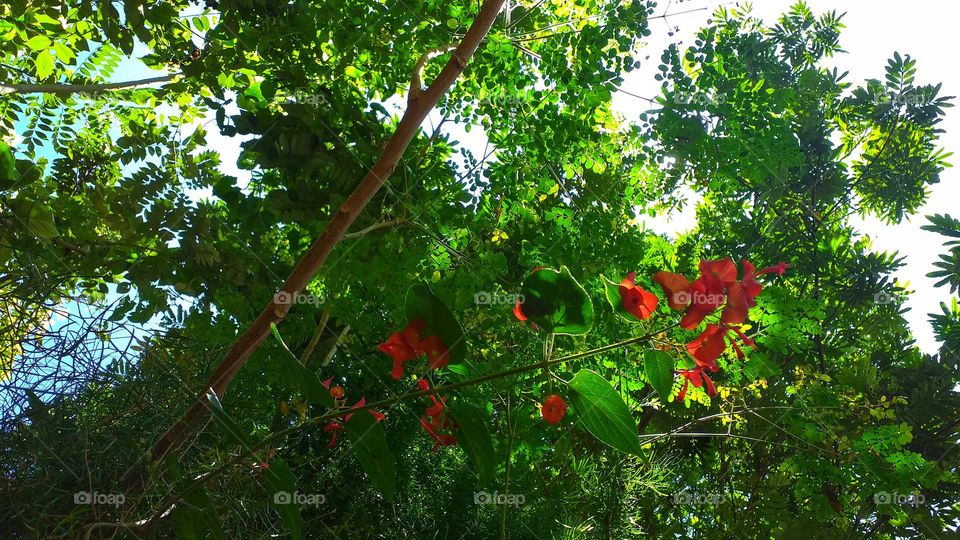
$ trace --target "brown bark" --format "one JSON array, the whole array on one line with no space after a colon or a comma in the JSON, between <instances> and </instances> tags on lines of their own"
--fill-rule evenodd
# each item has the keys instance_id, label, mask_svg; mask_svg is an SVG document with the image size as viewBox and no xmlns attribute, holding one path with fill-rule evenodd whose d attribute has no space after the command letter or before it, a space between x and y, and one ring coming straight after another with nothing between
<instances>
[{"instance_id":1,"label":"brown bark","mask_svg":"<svg viewBox=\"0 0 960 540\"><path fill-rule=\"evenodd\" d=\"M378 160L297 264L281 288L281 292L293 297L304 288L317 272L359 214L392 173L405 150L430 112L459 76L495 21L504 0L487 0L461 42L437 77L427 89L412 85L406 110L389 142ZM206 395L209 388L221 397L229 384L248 358L270 332L270 325L282 321L291 304L279 304L274 298L244 333L240 335L183 417L168 429L154 445L148 455L151 460L162 460L168 453L177 449L194 429L203 422L209 411ZM139 483L139 478L132 478L128 473L126 481Z\"/></svg>"}]
</instances>

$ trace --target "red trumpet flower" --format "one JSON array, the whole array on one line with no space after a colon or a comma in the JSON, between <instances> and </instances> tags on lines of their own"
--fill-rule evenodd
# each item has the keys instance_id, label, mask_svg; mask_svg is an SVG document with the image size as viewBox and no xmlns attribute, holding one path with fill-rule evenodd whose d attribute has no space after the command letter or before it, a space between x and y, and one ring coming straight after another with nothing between
<instances>
[{"instance_id":1,"label":"red trumpet flower","mask_svg":"<svg viewBox=\"0 0 960 540\"><path fill-rule=\"evenodd\" d=\"M430 369L440 369L446 367L449 363L449 349L439 336L431 335L425 338L421 335L425 326L424 320L418 319L409 323L404 329L389 336L388 340L379 346L379 350L392 357L393 363L391 375L394 379L400 379L403 375L405 363L422 355L427 355Z\"/></svg>"},{"instance_id":2,"label":"red trumpet flower","mask_svg":"<svg viewBox=\"0 0 960 540\"><path fill-rule=\"evenodd\" d=\"M706 383L708 395L711 397L715 396L717 392L712 381L705 371L716 371L700 366L699 367L689 370L680 370L676 372L686 379L683 388L677 396L677 402L684 400L689 386L692 383L694 387L698 388L702 387L704 383Z\"/></svg>"},{"instance_id":3,"label":"red trumpet flower","mask_svg":"<svg viewBox=\"0 0 960 540\"><path fill-rule=\"evenodd\" d=\"M649 317L656 309L658 303L658 299L656 295L640 287L635 284L635 273L631 272L623 279L619 285L618 290L622 303L623 309L627 311L639 319L643 320Z\"/></svg>"},{"instance_id":4,"label":"red trumpet flower","mask_svg":"<svg viewBox=\"0 0 960 540\"><path fill-rule=\"evenodd\" d=\"M425 414L421 416L420 421L421 425L434 442L433 452L437 451L442 446L448 446L456 444L457 440L455 436L449 433L439 433L440 429L450 430L456 428L456 424L449 419L446 414L445 397L441 397L439 401L435 395L431 394L429 396L433 404L425 409ZM419 390L425 391L429 389L429 382L422 378L418 383Z\"/></svg>"}]
</instances>

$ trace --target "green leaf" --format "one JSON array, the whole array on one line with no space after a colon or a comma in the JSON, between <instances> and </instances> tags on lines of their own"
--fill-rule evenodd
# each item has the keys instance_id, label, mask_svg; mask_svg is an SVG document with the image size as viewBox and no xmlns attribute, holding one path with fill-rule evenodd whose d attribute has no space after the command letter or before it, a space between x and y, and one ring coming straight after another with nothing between
<instances>
[{"instance_id":1,"label":"green leaf","mask_svg":"<svg viewBox=\"0 0 960 540\"><path fill-rule=\"evenodd\" d=\"M261 82L252 82L249 86L244 92L243 95L253 99L257 101L264 101L264 97L261 88Z\"/></svg>"},{"instance_id":2,"label":"green leaf","mask_svg":"<svg viewBox=\"0 0 960 540\"><path fill-rule=\"evenodd\" d=\"M576 335L590 332L593 320L593 302L581 286L565 266L558 270L545 268L535 272L524 282L521 292L523 299L521 310L526 317L548 333Z\"/></svg>"},{"instance_id":3,"label":"green leaf","mask_svg":"<svg viewBox=\"0 0 960 540\"><path fill-rule=\"evenodd\" d=\"M382 427L368 410L358 410L345 424L345 429L353 450L363 468L375 486L387 500L393 501L395 496L395 459L387 445L386 436Z\"/></svg>"},{"instance_id":4,"label":"green leaf","mask_svg":"<svg viewBox=\"0 0 960 540\"><path fill-rule=\"evenodd\" d=\"M11 147L0 140L0 186L4 186L4 183L14 182L16 176L15 159L13 155Z\"/></svg>"},{"instance_id":5,"label":"green leaf","mask_svg":"<svg viewBox=\"0 0 960 540\"><path fill-rule=\"evenodd\" d=\"M39 204L35 204L31 207L27 222L27 227L30 233L36 236L48 239L60 236L55 224L54 214L51 208L45 205Z\"/></svg>"},{"instance_id":6,"label":"green leaf","mask_svg":"<svg viewBox=\"0 0 960 540\"><path fill-rule=\"evenodd\" d=\"M45 51L49 48L53 41L48 37L44 35L37 35L30 39L26 43L27 47L34 51Z\"/></svg>"},{"instance_id":7,"label":"green leaf","mask_svg":"<svg viewBox=\"0 0 960 540\"><path fill-rule=\"evenodd\" d=\"M264 80L260 85L262 95L265 99L269 101L274 99L277 89L276 84L271 80Z\"/></svg>"},{"instance_id":8,"label":"green leaf","mask_svg":"<svg viewBox=\"0 0 960 540\"><path fill-rule=\"evenodd\" d=\"M487 423L482 412L474 406L464 403L456 403L448 407L448 414L459 427L458 440L469 457L478 473L480 486L487 485L493 478L496 467L496 458L491 436L487 427Z\"/></svg>"},{"instance_id":9,"label":"green leaf","mask_svg":"<svg viewBox=\"0 0 960 540\"><path fill-rule=\"evenodd\" d=\"M67 64L71 63L76 57L75 52L62 43L56 41L53 45L56 56L62 63Z\"/></svg>"},{"instance_id":10,"label":"green leaf","mask_svg":"<svg viewBox=\"0 0 960 540\"><path fill-rule=\"evenodd\" d=\"M619 282L613 282L601 274L601 279L604 285L605 295L608 302L615 312L626 320L637 323L638 319L623 307L623 300L619 292Z\"/></svg>"},{"instance_id":11,"label":"green leaf","mask_svg":"<svg viewBox=\"0 0 960 540\"><path fill-rule=\"evenodd\" d=\"M580 370L569 383L570 397L578 417L588 431L601 441L615 449L628 454L640 455L642 451L637 433L637 426L633 419L627 406L620 395L607 380L591 370Z\"/></svg>"},{"instance_id":12,"label":"green leaf","mask_svg":"<svg viewBox=\"0 0 960 540\"><path fill-rule=\"evenodd\" d=\"M43 50L38 53L35 59L35 68L38 79L44 79L48 77L53 73L54 65L54 57L49 50Z\"/></svg>"},{"instance_id":13,"label":"green leaf","mask_svg":"<svg viewBox=\"0 0 960 540\"><path fill-rule=\"evenodd\" d=\"M270 497L271 503L277 511L292 539L298 540L302 538L302 525L298 504L291 498L296 492L296 478L283 459L277 458L271 463L270 467L262 470L263 476L270 488Z\"/></svg>"},{"instance_id":14,"label":"green leaf","mask_svg":"<svg viewBox=\"0 0 960 540\"><path fill-rule=\"evenodd\" d=\"M336 404L328 389L324 387L319 377L315 372L304 366L284 342L275 324L271 322L271 331L286 354L281 354L281 361L284 365L284 371L288 384L298 388L309 402L319 404L330 409L335 408Z\"/></svg>"},{"instance_id":15,"label":"green leaf","mask_svg":"<svg viewBox=\"0 0 960 540\"><path fill-rule=\"evenodd\" d=\"M664 351L656 350L647 350L644 354L644 371L650 383L660 396L661 402L666 403L672 391L674 378L675 361L672 355Z\"/></svg>"},{"instance_id":16,"label":"green leaf","mask_svg":"<svg viewBox=\"0 0 960 540\"><path fill-rule=\"evenodd\" d=\"M414 285L408 289L405 302L405 311L408 322L421 318L425 324L423 332L423 336L437 335L449 349L449 359L452 364L462 363L466 356L466 344L462 328L457 319L445 304L425 285Z\"/></svg>"}]
</instances>

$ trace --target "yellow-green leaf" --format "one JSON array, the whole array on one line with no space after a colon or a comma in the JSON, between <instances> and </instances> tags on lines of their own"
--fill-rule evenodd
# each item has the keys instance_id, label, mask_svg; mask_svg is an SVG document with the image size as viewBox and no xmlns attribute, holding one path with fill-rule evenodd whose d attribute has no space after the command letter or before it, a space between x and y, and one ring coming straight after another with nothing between
<instances>
[{"instance_id":1,"label":"yellow-green leaf","mask_svg":"<svg viewBox=\"0 0 960 540\"><path fill-rule=\"evenodd\" d=\"M26 44L31 50L38 51L45 51L51 45L52 41L49 37L42 35L37 35L27 41Z\"/></svg>"},{"instance_id":2,"label":"yellow-green leaf","mask_svg":"<svg viewBox=\"0 0 960 540\"><path fill-rule=\"evenodd\" d=\"M44 79L48 77L53 73L54 65L54 57L49 50L43 50L38 53L35 59L35 68L38 79Z\"/></svg>"}]
</instances>

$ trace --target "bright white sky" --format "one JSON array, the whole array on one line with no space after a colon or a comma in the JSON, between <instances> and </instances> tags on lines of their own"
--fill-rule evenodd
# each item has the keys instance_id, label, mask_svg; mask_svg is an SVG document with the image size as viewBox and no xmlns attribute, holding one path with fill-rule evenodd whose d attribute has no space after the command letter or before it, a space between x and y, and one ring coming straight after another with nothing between
<instances>
[{"instance_id":1,"label":"bright white sky","mask_svg":"<svg viewBox=\"0 0 960 540\"><path fill-rule=\"evenodd\" d=\"M846 81L856 85L868 78L882 79L886 62L895 51L913 56L917 61L917 82L921 84L943 82L942 95L960 95L960 71L951 68L955 47L946 46L941 37L955 35L960 3L941 1L917 0L908 4L897 0L851 0L843 1L807 0L816 15L833 9L846 14L840 44L848 53L836 56L832 61L841 71L850 71ZM870 237L877 251L899 251L907 265L894 275L914 291L905 304L910 310L906 316L923 352L935 353L938 348L926 315L939 310L939 302L949 301L948 289L934 289L935 280L925 277L943 249L943 237L919 229L928 214L947 213L960 217L956 204L960 199L957 169L946 169L941 178L941 183L933 187L929 201L918 214L900 225L887 226L872 218L854 218L854 223L862 233ZM691 43L697 30L704 26L718 4L733 7L735 3L712 0L661 1L655 14L667 12L676 15L653 21L647 49L641 52L640 60L649 53L651 57L643 67L629 74L622 88L630 93L651 98L659 94L660 84L653 78L661 51L677 39L682 47ZM246 182L250 172L236 169L239 138L222 138L211 123L208 139L211 147L221 152L224 171ZM695 210L689 205L682 213L643 220L652 229L672 236L693 227ZM469 135L459 126L446 123L443 130L479 156L486 150L482 130L475 128ZM753 4L753 13L771 24L793 4L795 0L761 0ZM651 106L645 101L619 92L614 97L614 107L629 122ZM960 118L950 109L941 127L946 130L940 144L950 152L960 146ZM441 117L435 110L423 127L430 133ZM131 66L116 78L129 78L136 69ZM679 26L673 37L667 34Z\"/></svg>"}]
</instances>

